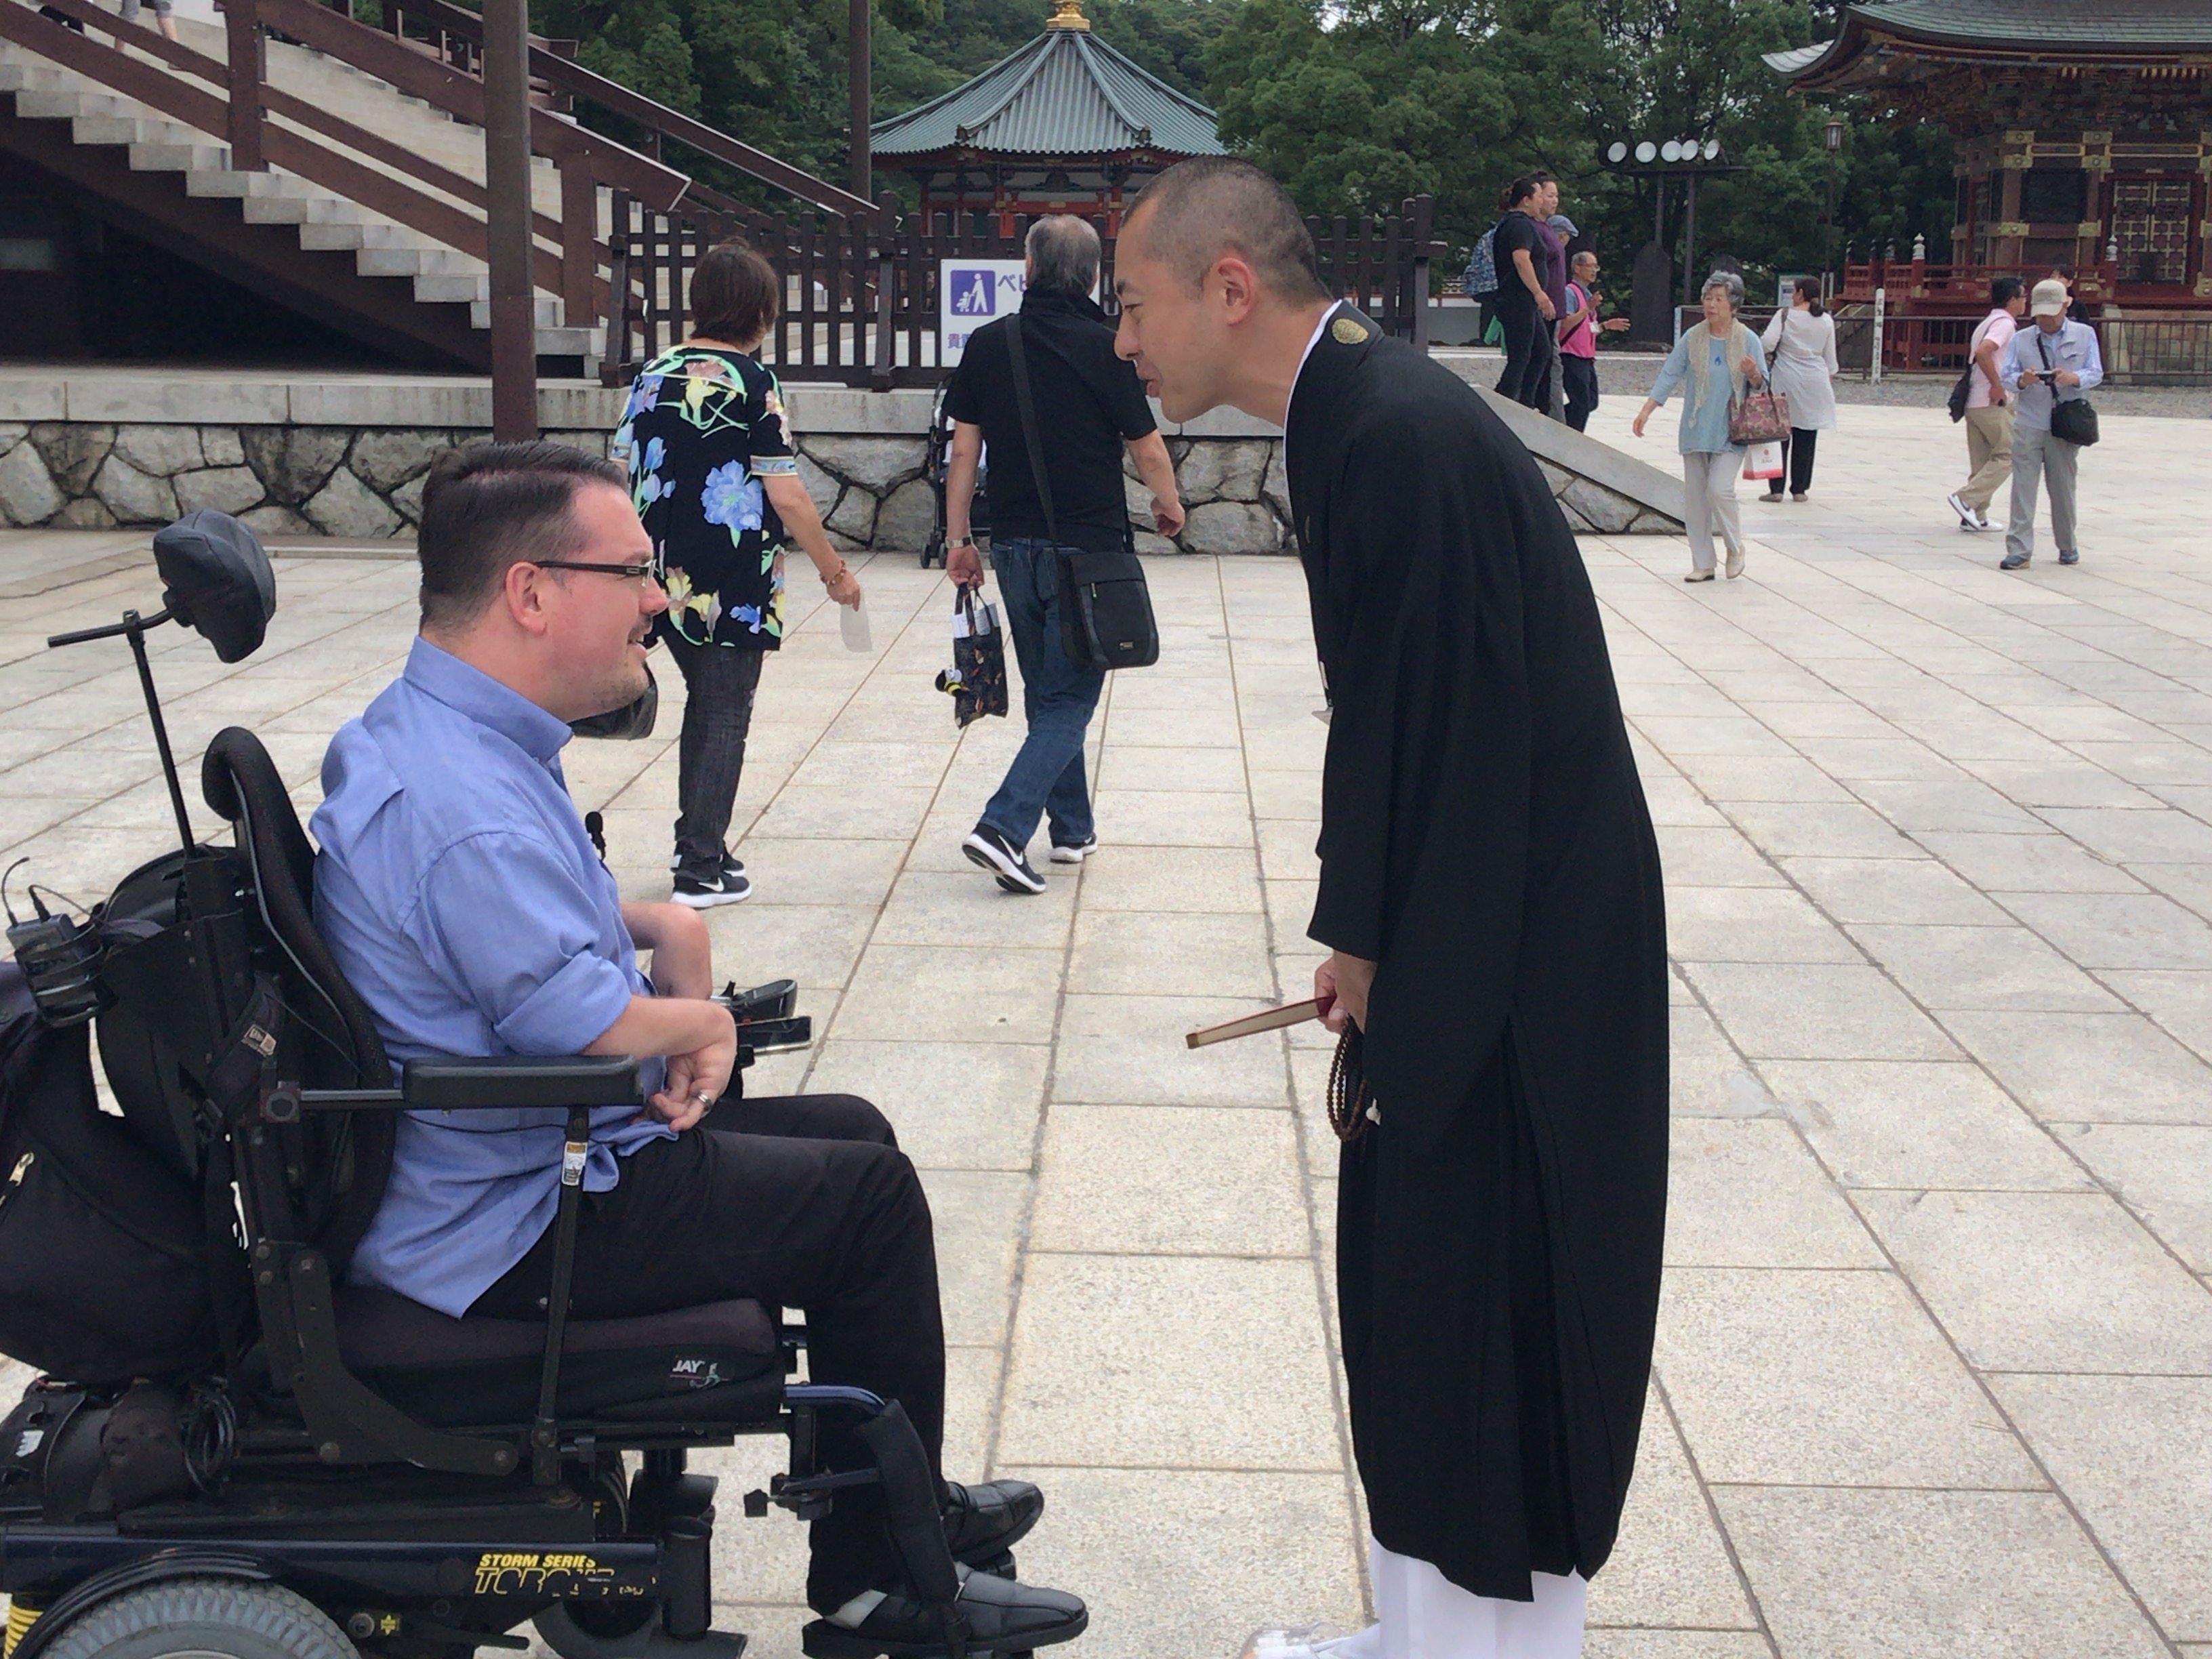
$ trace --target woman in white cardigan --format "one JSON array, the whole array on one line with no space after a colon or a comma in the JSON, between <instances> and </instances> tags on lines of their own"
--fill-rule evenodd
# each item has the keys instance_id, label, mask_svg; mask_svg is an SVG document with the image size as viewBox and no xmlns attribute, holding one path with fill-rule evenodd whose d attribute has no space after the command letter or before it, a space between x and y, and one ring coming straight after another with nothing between
<instances>
[{"instance_id":1,"label":"woman in white cardigan","mask_svg":"<svg viewBox=\"0 0 2212 1659\"><path fill-rule=\"evenodd\" d=\"M1784 447L1791 499L1801 503L1807 499L1813 475L1817 434L1837 427L1836 406L1831 381L1838 373L1833 318L1826 313L1820 299L1819 278L1802 276L1795 281L1790 307L1776 311L1761 339L1770 356L1772 390L1787 397L1792 432ZM1776 477L1761 499L1772 503L1781 500L1784 479Z\"/></svg>"}]
</instances>

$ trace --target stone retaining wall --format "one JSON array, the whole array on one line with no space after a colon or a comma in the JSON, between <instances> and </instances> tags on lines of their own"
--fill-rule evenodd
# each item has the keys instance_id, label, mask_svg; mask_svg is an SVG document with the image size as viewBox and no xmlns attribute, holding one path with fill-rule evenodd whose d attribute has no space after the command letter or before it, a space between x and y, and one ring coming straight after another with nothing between
<instances>
[{"instance_id":1,"label":"stone retaining wall","mask_svg":"<svg viewBox=\"0 0 2212 1659\"><path fill-rule=\"evenodd\" d=\"M94 528L161 525L198 507L233 513L264 534L369 539L407 534L417 520L424 474L442 448L488 436L489 386L471 382L180 383L155 388L95 374L60 381L0 375L0 520L8 525ZM915 554L926 544L935 518L932 491L923 475L931 394L796 385L786 388L800 441L800 473L837 544L846 548ZM1140 532L1140 552L1254 555L1289 550L1289 507L1279 437L1243 416L1220 411L1166 434L1188 519L1175 541ZM1578 532L1678 532L1645 467L1547 421L1523 432L1570 523ZM602 453L621 408L621 392L567 385L541 388L541 417L548 436ZM1128 467L1126 492L1132 520L1150 526L1149 495ZM127 410L170 415L170 420L137 422L99 417Z\"/></svg>"},{"instance_id":2,"label":"stone retaining wall","mask_svg":"<svg viewBox=\"0 0 2212 1659\"><path fill-rule=\"evenodd\" d=\"M351 428L322 426L141 424L37 422L0 424L0 514L10 525L88 528L165 525L182 513L206 507L234 514L260 532L374 538L404 533L417 521L424 477L434 456L454 443L489 437L489 432L438 428ZM606 434L571 432L546 434L604 452Z\"/></svg>"}]
</instances>

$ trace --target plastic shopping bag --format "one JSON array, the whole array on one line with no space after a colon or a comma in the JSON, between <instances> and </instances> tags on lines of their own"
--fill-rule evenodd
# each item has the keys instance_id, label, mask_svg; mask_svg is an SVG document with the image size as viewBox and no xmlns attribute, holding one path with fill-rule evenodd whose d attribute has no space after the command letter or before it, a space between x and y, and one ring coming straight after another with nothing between
<instances>
[{"instance_id":1,"label":"plastic shopping bag","mask_svg":"<svg viewBox=\"0 0 2212 1659\"><path fill-rule=\"evenodd\" d=\"M1745 463L1741 476L1744 480L1768 481L1781 477L1784 471L1784 452L1779 442L1767 441L1747 446Z\"/></svg>"}]
</instances>

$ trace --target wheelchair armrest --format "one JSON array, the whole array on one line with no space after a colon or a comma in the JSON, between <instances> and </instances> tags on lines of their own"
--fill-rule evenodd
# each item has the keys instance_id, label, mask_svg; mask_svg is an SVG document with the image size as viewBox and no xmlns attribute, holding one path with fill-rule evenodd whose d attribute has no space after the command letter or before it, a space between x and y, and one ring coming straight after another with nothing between
<instances>
[{"instance_id":1,"label":"wheelchair armrest","mask_svg":"<svg viewBox=\"0 0 2212 1659\"><path fill-rule=\"evenodd\" d=\"M504 1108L574 1108L638 1104L641 1099L639 1061L633 1056L508 1056L411 1059L404 1066L400 1091L404 1106L411 1109L459 1110Z\"/></svg>"}]
</instances>

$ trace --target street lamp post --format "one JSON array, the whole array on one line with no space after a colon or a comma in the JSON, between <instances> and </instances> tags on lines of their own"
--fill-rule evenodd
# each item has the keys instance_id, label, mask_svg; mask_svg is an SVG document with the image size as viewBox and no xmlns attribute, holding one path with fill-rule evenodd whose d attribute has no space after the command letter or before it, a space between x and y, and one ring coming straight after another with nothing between
<instances>
[{"instance_id":1,"label":"street lamp post","mask_svg":"<svg viewBox=\"0 0 2212 1659\"><path fill-rule=\"evenodd\" d=\"M1824 298L1832 300L1835 289L1832 254L1833 242L1833 219L1837 184L1838 161L1844 135L1844 123L1832 118L1825 125L1823 135L1824 147L1828 159L1826 202L1824 216L1824 242L1823 262Z\"/></svg>"},{"instance_id":2,"label":"street lamp post","mask_svg":"<svg viewBox=\"0 0 2212 1659\"><path fill-rule=\"evenodd\" d=\"M1683 179L1685 217L1682 254L1685 303L1693 303L1696 297L1695 244L1698 186L1701 176L1743 171L1740 165L1724 161L1717 138L1614 140L1601 149L1601 160L1611 171L1652 176L1656 199L1654 239L1637 253L1632 295L1632 338L1647 341L1670 337L1667 306L1670 258L1663 245L1668 181L1677 176Z\"/></svg>"}]
</instances>

